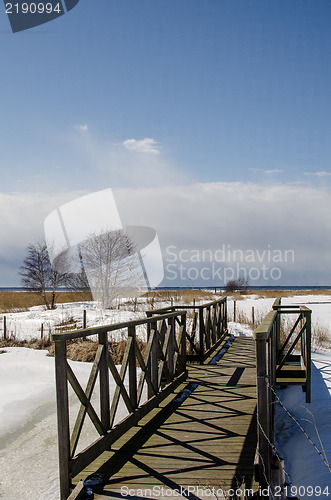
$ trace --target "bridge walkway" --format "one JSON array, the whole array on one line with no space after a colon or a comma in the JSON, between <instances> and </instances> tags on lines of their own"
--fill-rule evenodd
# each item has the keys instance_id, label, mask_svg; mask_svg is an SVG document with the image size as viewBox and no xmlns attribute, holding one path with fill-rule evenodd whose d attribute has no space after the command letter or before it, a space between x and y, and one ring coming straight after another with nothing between
<instances>
[{"instance_id":1,"label":"bridge walkway","mask_svg":"<svg viewBox=\"0 0 331 500\"><path fill-rule=\"evenodd\" d=\"M102 486L94 494L94 499L121 498L139 499L144 498L162 499L176 496L198 500L229 498L228 491L243 486L257 490L258 486L254 479L254 460L257 441L256 418L256 367L255 344L253 338L237 337L230 347L216 364L192 364L188 366L188 379L179 389L129 431L113 445L111 450L105 452L74 479L74 484L89 477L102 480Z\"/></svg>"}]
</instances>

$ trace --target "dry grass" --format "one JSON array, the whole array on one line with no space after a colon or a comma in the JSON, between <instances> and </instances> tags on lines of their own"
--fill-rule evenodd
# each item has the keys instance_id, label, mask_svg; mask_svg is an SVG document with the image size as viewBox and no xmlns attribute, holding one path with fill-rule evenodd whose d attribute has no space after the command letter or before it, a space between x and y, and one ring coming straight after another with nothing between
<instances>
[{"instance_id":1,"label":"dry grass","mask_svg":"<svg viewBox=\"0 0 331 500\"><path fill-rule=\"evenodd\" d=\"M74 361L89 362L93 362L98 347L98 343L88 339L85 340L81 339L74 339L67 342L67 358ZM54 343L48 339L17 340L13 338L0 341L0 348L13 347L24 347L39 350L48 350L48 355L54 357ZM124 339L118 342L109 342L109 349L115 364L121 364L123 359L126 347L127 341ZM143 357L144 357L146 350L146 344L142 341L137 339L138 345ZM0 353L5 353L5 350L0 350Z\"/></svg>"},{"instance_id":2,"label":"dry grass","mask_svg":"<svg viewBox=\"0 0 331 500\"><path fill-rule=\"evenodd\" d=\"M331 339L330 332L324 328L318 323L316 323L312 325L312 346L313 350L317 350L320 349L322 350L330 348L330 343Z\"/></svg>"},{"instance_id":3,"label":"dry grass","mask_svg":"<svg viewBox=\"0 0 331 500\"><path fill-rule=\"evenodd\" d=\"M313 351L321 349L322 350L330 348L331 337L330 332L327 327L323 326L314 320L312 323L311 338L311 346ZM294 320L287 317L282 319L280 327L280 340L281 346L285 341L294 325ZM296 336L300 332L299 325L295 331L290 344L291 344ZM300 341L295 350L296 352L300 352Z\"/></svg>"},{"instance_id":4,"label":"dry grass","mask_svg":"<svg viewBox=\"0 0 331 500\"><path fill-rule=\"evenodd\" d=\"M200 301L198 300L210 301L214 300L214 295L213 291L196 289L183 289L179 290L163 290L151 291L143 295L143 297L147 297L149 303L166 302L181 303L192 304L193 300Z\"/></svg>"},{"instance_id":5,"label":"dry grass","mask_svg":"<svg viewBox=\"0 0 331 500\"><path fill-rule=\"evenodd\" d=\"M214 299L213 291L185 289L183 290L168 290L152 291L147 293L142 297L147 297L147 304L153 305L159 302L172 302L175 304L181 302L188 304L193 303L193 299L198 300L210 301ZM44 305L42 297L38 294L33 292L15 291L0 291L0 313L4 313L25 311L34 306ZM87 301L93 300L91 294L87 292L82 292L61 291L57 293L56 304L65 303ZM121 305L121 308L128 306L134 306L135 300L131 299Z\"/></svg>"},{"instance_id":6,"label":"dry grass","mask_svg":"<svg viewBox=\"0 0 331 500\"><path fill-rule=\"evenodd\" d=\"M248 326L253 330L262 322L265 316L265 312L255 310L254 313L254 323L253 320L253 316L251 313L250 315L242 311L237 307L236 314L236 322L239 323L243 324ZM234 321L233 311L228 311L228 321Z\"/></svg>"},{"instance_id":7,"label":"dry grass","mask_svg":"<svg viewBox=\"0 0 331 500\"><path fill-rule=\"evenodd\" d=\"M25 347L38 350L44 350L50 348L53 344L53 342L49 339L39 339L21 340L17 340L13 337L8 338L10 339L2 340L0 342L0 348L11 347Z\"/></svg>"},{"instance_id":8,"label":"dry grass","mask_svg":"<svg viewBox=\"0 0 331 500\"><path fill-rule=\"evenodd\" d=\"M24 311L33 306L44 305L42 297L36 293L20 291L0 291L0 313ZM57 292L57 298L56 302L59 303L76 302L92 300L89 293L74 292L66 291Z\"/></svg>"},{"instance_id":9,"label":"dry grass","mask_svg":"<svg viewBox=\"0 0 331 500\"><path fill-rule=\"evenodd\" d=\"M147 297L149 305L153 305L158 302L162 302L192 304L194 300L207 302L215 299L215 293L211 290L207 290L184 289L180 290L161 290L148 292L142 297ZM32 292L16 291L0 291L0 313L4 313L24 311L33 306L44 305L43 301L40 295ZM301 296L309 294L312 295L331 295L331 290L326 289L324 290L249 290L231 293L227 295L235 300L240 300L251 295L256 295L260 298L267 298L288 297L296 295ZM56 303L62 303L86 301L92 300L91 294L87 292L82 292L60 291L57 295ZM134 304L134 300L130 300L122 306ZM220 291L217 291L217 295L221 296L226 295Z\"/></svg>"},{"instance_id":10,"label":"dry grass","mask_svg":"<svg viewBox=\"0 0 331 500\"><path fill-rule=\"evenodd\" d=\"M262 290L252 290L240 291L227 294L229 298L236 300L241 300L248 297L252 295L256 296L259 298L281 298L297 296L314 295L331 295L331 289L305 290L282 290L278 289L274 290Z\"/></svg>"},{"instance_id":11,"label":"dry grass","mask_svg":"<svg viewBox=\"0 0 331 500\"><path fill-rule=\"evenodd\" d=\"M75 317L71 316L69 317L64 319L59 323L55 325L55 330L56 332L60 332L71 331L76 329L81 328L81 324L79 320L74 318Z\"/></svg>"},{"instance_id":12,"label":"dry grass","mask_svg":"<svg viewBox=\"0 0 331 500\"><path fill-rule=\"evenodd\" d=\"M317 322L312 322L312 350L325 349L331 348L331 334L327 327L324 327ZM252 316L242 311L237 306L236 317L236 322L249 326L253 331L263 320L266 314L255 310L254 319L254 324ZM294 320L286 316L282 318L280 328L280 341L282 345L285 341L294 324ZM233 311L228 312L228 321L233 321ZM296 350L300 349L300 345L298 345ZM297 327L295 334L299 332Z\"/></svg>"}]
</instances>

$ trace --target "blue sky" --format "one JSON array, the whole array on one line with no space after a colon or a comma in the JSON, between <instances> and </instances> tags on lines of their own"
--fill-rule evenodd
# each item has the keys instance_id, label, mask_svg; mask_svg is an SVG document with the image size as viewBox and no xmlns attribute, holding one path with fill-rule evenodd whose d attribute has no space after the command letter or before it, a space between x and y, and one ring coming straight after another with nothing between
<instances>
[{"instance_id":1,"label":"blue sky","mask_svg":"<svg viewBox=\"0 0 331 500\"><path fill-rule=\"evenodd\" d=\"M190 193L190 186L200 183L205 187L227 183L242 194L241 207L249 197L246 186L253 185L252 192L260 192L261 208L250 215L256 222L255 233L268 234L257 213L266 212L261 199L270 201L271 185L288 191L287 213L308 215L309 225L320 227L320 247L325 240L323 255L316 255L312 261L329 262L329 242L325 235L329 227L324 211L319 207L320 199L329 201L331 144L330 137L331 97L330 30L331 4L323 0L298 0L268 2L264 0L139 0L80 0L78 6L60 18L36 28L12 34L3 4L0 10L1 75L0 86L1 194L3 198L1 212L6 221L2 232L19 231L19 214L8 216L8 206L17 206L17 196L21 201L21 214L33 212L33 200L43 207L32 220L25 220L21 239L12 235L12 245L0 245L1 285L14 280L15 268L26 244L42 226L43 219L54 206L79 194L109 187L123 191L168 186L170 198L175 191L171 186L184 185ZM310 281L325 279L331 284L331 277L316 268L309 277ZM300 189L314 192L307 214ZM163 235L164 244L171 244L179 230ZM187 234L180 245L202 245ZM278 208L276 196L268 212L271 221ZM300 262L311 259L310 241ZM290 280L304 281L298 268ZM254 238L235 245L254 246ZM286 234L280 231L279 242L286 244ZM8 272L8 252L12 253L11 268ZM163 210L159 219L166 220L169 215ZM269 243L267 238L259 243L264 249ZM295 186L296 192L290 196L289 186ZM234 238L222 237L231 245ZM211 239L210 246L220 245Z\"/></svg>"}]
</instances>

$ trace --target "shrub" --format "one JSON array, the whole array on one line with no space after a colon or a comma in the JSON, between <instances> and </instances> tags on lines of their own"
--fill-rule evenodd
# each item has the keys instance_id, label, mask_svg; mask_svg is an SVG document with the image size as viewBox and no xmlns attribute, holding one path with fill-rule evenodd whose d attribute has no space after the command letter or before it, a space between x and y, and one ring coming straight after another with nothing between
<instances>
[{"instance_id":1,"label":"shrub","mask_svg":"<svg viewBox=\"0 0 331 500\"><path fill-rule=\"evenodd\" d=\"M248 286L249 283L247 278L242 277L236 278L238 279L228 281L226 285L225 290L227 292L232 292L242 290L247 290Z\"/></svg>"}]
</instances>

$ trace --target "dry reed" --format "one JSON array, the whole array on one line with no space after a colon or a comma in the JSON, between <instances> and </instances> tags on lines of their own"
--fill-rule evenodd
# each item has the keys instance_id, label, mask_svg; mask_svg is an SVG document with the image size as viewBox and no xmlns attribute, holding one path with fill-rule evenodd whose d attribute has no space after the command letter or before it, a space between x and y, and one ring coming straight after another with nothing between
<instances>
[{"instance_id":1,"label":"dry reed","mask_svg":"<svg viewBox=\"0 0 331 500\"><path fill-rule=\"evenodd\" d=\"M17 312L26 310L33 306L44 305L44 302L42 298L39 294L33 292L15 291L0 291L0 313ZM57 292L57 297L56 302L59 303L78 302L91 300L91 295L88 293L65 291Z\"/></svg>"},{"instance_id":2,"label":"dry reed","mask_svg":"<svg viewBox=\"0 0 331 500\"><path fill-rule=\"evenodd\" d=\"M98 346L97 342L87 339L74 339L67 342L67 358L73 361L92 362L93 363ZM48 356L54 356L54 343L49 339L43 339L17 340L13 337L9 339L0 341L0 348L13 347L24 347L39 350L48 350ZM109 342L109 349L115 364L121 364L123 359L127 343L127 340L123 339L117 342L113 341ZM137 338L137 343L143 357L144 357L146 350L146 344ZM0 353L6 352L5 350L1 350Z\"/></svg>"}]
</instances>

